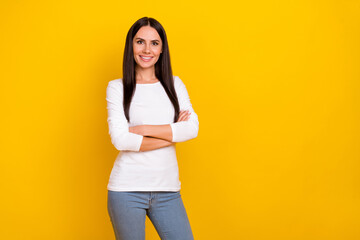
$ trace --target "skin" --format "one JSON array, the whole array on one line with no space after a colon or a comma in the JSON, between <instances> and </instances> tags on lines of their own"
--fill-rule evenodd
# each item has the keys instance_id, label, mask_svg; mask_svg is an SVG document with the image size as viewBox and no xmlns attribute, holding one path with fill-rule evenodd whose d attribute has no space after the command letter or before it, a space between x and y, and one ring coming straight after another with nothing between
<instances>
[{"instance_id":1,"label":"skin","mask_svg":"<svg viewBox=\"0 0 360 240\"><path fill-rule=\"evenodd\" d=\"M142 26L133 38L133 53L136 64L135 68L136 76L136 83L140 83L142 84L158 82L158 80L155 75L155 64L158 60L162 51L163 44L161 38L155 29L150 26ZM144 136L140 149L140 151L147 151L162 148L174 144L172 141L172 130L170 124L163 125L140 125L129 127L129 132L130 132ZM177 122L186 121L189 119L191 113L188 110L180 112ZM151 61L144 61L140 56L151 57Z\"/></svg>"}]
</instances>

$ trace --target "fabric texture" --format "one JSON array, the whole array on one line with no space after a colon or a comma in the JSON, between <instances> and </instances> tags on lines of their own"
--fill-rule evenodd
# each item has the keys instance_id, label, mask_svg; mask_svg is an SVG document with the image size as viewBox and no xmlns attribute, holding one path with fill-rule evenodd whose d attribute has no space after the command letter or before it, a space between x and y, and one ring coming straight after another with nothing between
<instances>
[{"instance_id":1,"label":"fabric texture","mask_svg":"<svg viewBox=\"0 0 360 240\"><path fill-rule=\"evenodd\" d=\"M198 115L194 112L186 87L182 81L178 76L174 76L174 84L180 106L180 110L189 110L191 113L189 120L174 123L174 109L172 104L160 82L145 84L136 84L135 92L129 109L130 122L127 121L123 109L123 88L122 79L116 79L109 82L107 87L106 94L108 117L107 119L111 141L115 148L120 151L114 163L110 176L107 189L114 191L179 191L181 186L176 155L176 142L183 142L197 137L199 126ZM141 152L139 151L143 138L143 136L129 132L129 127L139 125L162 125L165 124L170 124L173 136L172 145L158 149Z\"/></svg>"},{"instance_id":2,"label":"fabric texture","mask_svg":"<svg viewBox=\"0 0 360 240\"><path fill-rule=\"evenodd\" d=\"M181 196L180 191L174 192L117 192L108 190L108 211L115 235L116 239L127 240L145 240L145 222L147 215L153 224L161 239L174 240L192 240L194 239L192 231L185 207Z\"/></svg>"}]
</instances>

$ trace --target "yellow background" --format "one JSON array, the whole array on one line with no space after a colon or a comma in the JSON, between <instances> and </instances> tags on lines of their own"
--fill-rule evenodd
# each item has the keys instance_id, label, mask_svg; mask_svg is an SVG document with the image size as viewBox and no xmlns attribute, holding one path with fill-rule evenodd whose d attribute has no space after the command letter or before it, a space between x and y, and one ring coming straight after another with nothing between
<instances>
[{"instance_id":1,"label":"yellow background","mask_svg":"<svg viewBox=\"0 0 360 240\"><path fill-rule=\"evenodd\" d=\"M177 145L183 199L196 239L297 240L353 240L360 238L360 2L348 0L340 1L301 0L251 1L125 1L44 1L9 0L1 2L0 19L1 29L0 46L1 60L0 177L1 190L0 207L0 239L115 239L106 207L107 195L106 186L113 163L118 152L111 143L108 131L105 95L108 81L122 77L122 59L126 33L135 21L144 16L154 17L161 22L167 32L174 75L179 76L186 84L193 106L199 117L200 129L198 138ZM159 239L151 223L147 220L146 239Z\"/></svg>"}]
</instances>

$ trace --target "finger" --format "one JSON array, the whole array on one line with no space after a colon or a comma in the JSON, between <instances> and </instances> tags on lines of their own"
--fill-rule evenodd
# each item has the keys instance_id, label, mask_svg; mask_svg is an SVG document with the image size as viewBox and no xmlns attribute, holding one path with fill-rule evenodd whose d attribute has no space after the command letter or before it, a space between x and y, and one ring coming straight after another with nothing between
<instances>
[{"instance_id":1,"label":"finger","mask_svg":"<svg viewBox=\"0 0 360 240\"><path fill-rule=\"evenodd\" d=\"M189 115L189 111L187 109L185 112L184 110L181 116L182 119L184 119Z\"/></svg>"},{"instance_id":2,"label":"finger","mask_svg":"<svg viewBox=\"0 0 360 240\"><path fill-rule=\"evenodd\" d=\"M178 121L183 121L185 117L185 115L183 115L179 117Z\"/></svg>"},{"instance_id":3,"label":"finger","mask_svg":"<svg viewBox=\"0 0 360 240\"><path fill-rule=\"evenodd\" d=\"M185 111L181 111L178 118L178 121L182 121L185 116L186 116L186 112Z\"/></svg>"},{"instance_id":4,"label":"finger","mask_svg":"<svg viewBox=\"0 0 360 240\"><path fill-rule=\"evenodd\" d=\"M181 116L184 117L188 116L190 113L189 111L184 111Z\"/></svg>"},{"instance_id":5,"label":"finger","mask_svg":"<svg viewBox=\"0 0 360 240\"><path fill-rule=\"evenodd\" d=\"M180 116L178 121L185 121L189 119L191 112L187 111L185 111L184 114L182 114L181 118Z\"/></svg>"}]
</instances>

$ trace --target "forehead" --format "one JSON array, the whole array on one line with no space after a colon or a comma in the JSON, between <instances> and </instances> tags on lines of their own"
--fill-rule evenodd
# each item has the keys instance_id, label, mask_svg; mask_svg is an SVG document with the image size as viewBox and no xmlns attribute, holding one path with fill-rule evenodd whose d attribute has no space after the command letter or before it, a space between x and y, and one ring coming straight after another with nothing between
<instances>
[{"instance_id":1,"label":"forehead","mask_svg":"<svg viewBox=\"0 0 360 240\"><path fill-rule=\"evenodd\" d=\"M144 26L140 28L134 37L134 39L139 38L141 38L147 40L157 40L161 41L161 39L158 33L153 27L149 26Z\"/></svg>"}]
</instances>

